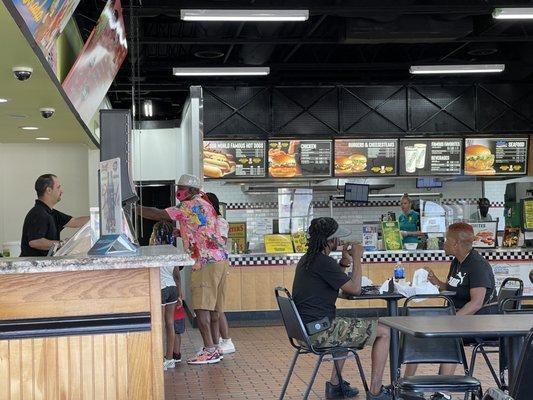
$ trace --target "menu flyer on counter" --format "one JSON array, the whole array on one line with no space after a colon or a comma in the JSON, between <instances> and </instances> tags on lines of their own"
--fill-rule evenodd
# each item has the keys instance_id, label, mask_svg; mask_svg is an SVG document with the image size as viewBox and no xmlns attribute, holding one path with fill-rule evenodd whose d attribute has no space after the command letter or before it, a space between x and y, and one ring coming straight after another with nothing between
<instances>
[{"instance_id":1,"label":"menu flyer on counter","mask_svg":"<svg viewBox=\"0 0 533 400\"><path fill-rule=\"evenodd\" d=\"M229 226L228 239L231 239L234 244L238 247L238 252L243 254L246 250L247 244L247 226L246 222L229 222L228 224ZM230 252L234 250L233 248L229 248Z\"/></svg>"},{"instance_id":2,"label":"menu flyer on counter","mask_svg":"<svg viewBox=\"0 0 533 400\"><path fill-rule=\"evenodd\" d=\"M397 175L397 139L339 139L335 141L335 176L392 176Z\"/></svg>"},{"instance_id":3,"label":"menu flyer on counter","mask_svg":"<svg viewBox=\"0 0 533 400\"><path fill-rule=\"evenodd\" d=\"M512 138L506 139L488 138L465 139L465 174L486 176L495 175L514 175L526 173L528 149L528 138Z\"/></svg>"},{"instance_id":4,"label":"menu flyer on counter","mask_svg":"<svg viewBox=\"0 0 533 400\"><path fill-rule=\"evenodd\" d=\"M257 141L235 140L234 141L224 140L216 141L203 141L203 172L205 178L232 178L255 177L266 177L266 141Z\"/></svg>"},{"instance_id":5,"label":"menu flyer on counter","mask_svg":"<svg viewBox=\"0 0 533 400\"><path fill-rule=\"evenodd\" d=\"M473 247L478 248L492 248L496 246L497 238L497 231L498 221L488 221L486 222L472 222L468 224L473 227L474 233L474 238Z\"/></svg>"},{"instance_id":6,"label":"menu flyer on counter","mask_svg":"<svg viewBox=\"0 0 533 400\"><path fill-rule=\"evenodd\" d=\"M523 225L525 230L533 230L533 199L525 199L523 202L523 219L524 217Z\"/></svg>"},{"instance_id":7,"label":"menu flyer on counter","mask_svg":"<svg viewBox=\"0 0 533 400\"><path fill-rule=\"evenodd\" d=\"M291 234L271 234L269 235L265 235L264 238L265 249L266 253L293 253L294 251Z\"/></svg>"},{"instance_id":8,"label":"menu flyer on counter","mask_svg":"<svg viewBox=\"0 0 533 400\"><path fill-rule=\"evenodd\" d=\"M332 140L269 140L269 160L268 169L270 177L279 178L306 177L331 177Z\"/></svg>"},{"instance_id":9,"label":"menu flyer on counter","mask_svg":"<svg viewBox=\"0 0 533 400\"><path fill-rule=\"evenodd\" d=\"M402 250L403 243L398 221L383 221L382 224L383 241L384 243L385 249L389 251L393 251Z\"/></svg>"},{"instance_id":10,"label":"menu flyer on counter","mask_svg":"<svg viewBox=\"0 0 533 400\"><path fill-rule=\"evenodd\" d=\"M428 175L432 176L437 175L460 175L462 172L462 139L400 139L400 165L399 167L400 175L407 176L411 175L415 176Z\"/></svg>"}]
</instances>

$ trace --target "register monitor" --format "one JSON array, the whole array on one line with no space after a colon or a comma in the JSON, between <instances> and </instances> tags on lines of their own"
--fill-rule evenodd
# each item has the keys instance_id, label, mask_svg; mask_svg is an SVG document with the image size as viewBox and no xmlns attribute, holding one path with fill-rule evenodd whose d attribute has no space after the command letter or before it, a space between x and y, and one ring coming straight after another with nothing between
<instances>
[{"instance_id":1,"label":"register monitor","mask_svg":"<svg viewBox=\"0 0 533 400\"><path fill-rule=\"evenodd\" d=\"M344 193L344 201L347 202L368 203L369 193L369 185L364 184L346 183Z\"/></svg>"}]
</instances>

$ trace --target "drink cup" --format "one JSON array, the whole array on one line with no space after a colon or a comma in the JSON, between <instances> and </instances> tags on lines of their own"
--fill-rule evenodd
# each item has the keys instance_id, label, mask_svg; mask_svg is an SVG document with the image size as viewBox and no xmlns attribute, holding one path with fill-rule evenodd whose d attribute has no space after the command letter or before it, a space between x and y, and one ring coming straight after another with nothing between
<instances>
[{"instance_id":1,"label":"drink cup","mask_svg":"<svg viewBox=\"0 0 533 400\"><path fill-rule=\"evenodd\" d=\"M414 146L407 146L404 148L405 162L405 169L407 173L414 173L416 170L417 163L418 151Z\"/></svg>"},{"instance_id":2,"label":"drink cup","mask_svg":"<svg viewBox=\"0 0 533 400\"><path fill-rule=\"evenodd\" d=\"M416 168L419 169L423 169L425 166L425 162L427 145L422 143L416 143L414 146L417 152L416 163Z\"/></svg>"}]
</instances>

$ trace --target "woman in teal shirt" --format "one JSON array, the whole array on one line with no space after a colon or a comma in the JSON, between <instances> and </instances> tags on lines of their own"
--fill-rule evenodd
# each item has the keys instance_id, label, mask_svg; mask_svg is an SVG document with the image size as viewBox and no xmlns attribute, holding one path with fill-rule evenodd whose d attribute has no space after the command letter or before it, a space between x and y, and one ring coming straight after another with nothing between
<instances>
[{"instance_id":1,"label":"woman in teal shirt","mask_svg":"<svg viewBox=\"0 0 533 400\"><path fill-rule=\"evenodd\" d=\"M399 227L403 238L403 243L418 243L419 241L418 237L425 235L419 231L419 222L420 220L419 215L416 211L412 210L412 204L411 200L406 193L401 199L400 203L402 211L398 219L399 223Z\"/></svg>"}]
</instances>

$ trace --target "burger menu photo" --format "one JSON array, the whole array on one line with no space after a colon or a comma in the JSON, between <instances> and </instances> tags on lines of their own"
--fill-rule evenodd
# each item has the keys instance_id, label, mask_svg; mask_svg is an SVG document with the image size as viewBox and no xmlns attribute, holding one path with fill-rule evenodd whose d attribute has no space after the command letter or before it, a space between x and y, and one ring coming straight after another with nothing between
<instances>
[{"instance_id":1,"label":"burger menu photo","mask_svg":"<svg viewBox=\"0 0 533 400\"><path fill-rule=\"evenodd\" d=\"M397 174L397 139L340 139L335 141L335 176L389 176Z\"/></svg>"},{"instance_id":2,"label":"burger menu photo","mask_svg":"<svg viewBox=\"0 0 533 400\"><path fill-rule=\"evenodd\" d=\"M268 168L269 172L269 176L277 178L306 177L327 177L331 176L331 162L332 144L331 140L283 140L279 141L271 140L269 143L269 151L268 156L269 164Z\"/></svg>"},{"instance_id":3,"label":"burger menu photo","mask_svg":"<svg viewBox=\"0 0 533 400\"><path fill-rule=\"evenodd\" d=\"M205 178L231 178L254 177L266 177L266 141L254 141L236 140L234 141L203 141L203 172Z\"/></svg>"},{"instance_id":4,"label":"burger menu photo","mask_svg":"<svg viewBox=\"0 0 533 400\"><path fill-rule=\"evenodd\" d=\"M460 175L462 171L462 139L400 139L400 175L407 176L411 175L415 176L426 175Z\"/></svg>"},{"instance_id":5,"label":"burger menu photo","mask_svg":"<svg viewBox=\"0 0 533 400\"><path fill-rule=\"evenodd\" d=\"M465 139L465 174L470 175L480 175L484 176L497 175L507 175L526 174L528 143L527 138L519 138L501 139L485 138L483 139Z\"/></svg>"}]
</instances>

